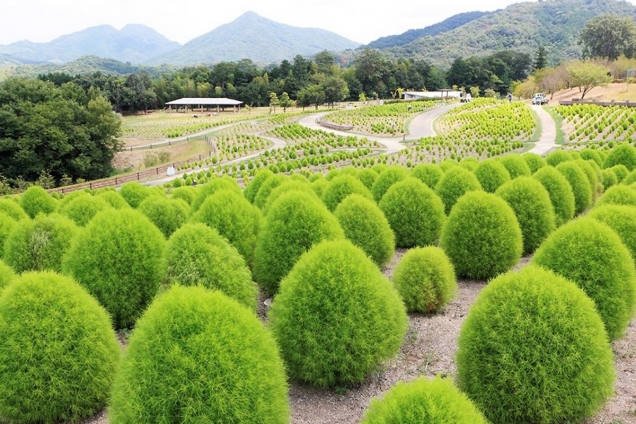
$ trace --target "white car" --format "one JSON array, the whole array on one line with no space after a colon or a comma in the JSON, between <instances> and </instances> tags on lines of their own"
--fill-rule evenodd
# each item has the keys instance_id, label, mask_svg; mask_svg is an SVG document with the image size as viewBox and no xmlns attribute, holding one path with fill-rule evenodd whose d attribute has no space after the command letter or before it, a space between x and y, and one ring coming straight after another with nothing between
<instances>
[{"instance_id":1,"label":"white car","mask_svg":"<svg viewBox=\"0 0 636 424\"><path fill-rule=\"evenodd\" d=\"M535 93L532 99L532 104L535 105L544 105L549 103L549 99L546 97L544 93Z\"/></svg>"}]
</instances>

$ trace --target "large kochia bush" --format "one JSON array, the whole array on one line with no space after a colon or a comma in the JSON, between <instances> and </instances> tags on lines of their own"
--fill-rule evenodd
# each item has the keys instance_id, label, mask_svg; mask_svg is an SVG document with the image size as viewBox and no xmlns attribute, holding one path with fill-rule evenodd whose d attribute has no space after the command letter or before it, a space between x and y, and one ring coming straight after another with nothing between
<instances>
[{"instance_id":1,"label":"large kochia bush","mask_svg":"<svg viewBox=\"0 0 636 424\"><path fill-rule=\"evenodd\" d=\"M624 165L629 171L633 171L636 167L636 147L633 146L627 143L622 143L617 146L608 154L603 163L603 168L610 168L617 165Z\"/></svg>"},{"instance_id":2,"label":"large kochia bush","mask_svg":"<svg viewBox=\"0 0 636 424\"><path fill-rule=\"evenodd\" d=\"M280 281L292 268L300 256L318 242L331 239L344 238L344 234L336 218L327 210L325 206L308 193L293 191L284 194L273 203L265 220L259 232L255 251L254 274L256 282L263 286L272 295L278 291L278 285Z\"/></svg>"},{"instance_id":3,"label":"large kochia bush","mask_svg":"<svg viewBox=\"0 0 636 424\"><path fill-rule=\"evenodd\" d=\"M571 161L559 164L556 168L567 180L571 187L575 200L575 216L585 211L592 203L592 189L584 171L575 163Z\"/></svg>"},{"instance_id":4,"label":"large kochia bush","mask_svg":"<svg viewBox=\"0 0 636 424\"><path fill-rule=\"evenodd\" d=\"M507 271L520 260L522 252L522 233L514 212L504 200L495 195L479 191L472 191L461 197L453 209L442 232L440 244L453 264L458 276L482 280L486 280Z\"/></svg>"},{"instance_id":5,"label":"large kochia bush","mask_svg":"<svg viewBox=\"0 0 636 424\"><path fill-rule=\"evenodd\" d=\"M444 424L448 423L459 424L486 424L487 422L482 414L467 396L454 387L451 380L438 377L433 380L427 380L423 377L409 383L399 382L380 399L374 399L364 416L361 424Z\"/></svg>"},{"instance_id":6,"label":"large kochia bush","mask_svg":"<svg viewBox=\"0 0 636 424\"><path fill-rule=\"evenodd\" d=\"M108 208L111 207L102 197L86 194L72 199L68 202L63 204L61 202L58 208L58 212L74 221L78 225L83 227L99 212Z\"/></svg>"},{"instance_id":7,"label":"large kochia bush","mask_svg":"<svg viewBox=\"0 0 636 424\"><path fill-rule=\"evenodd\" d=\"M50 272L24 274L9 285L0 295L0 387L0 417L11 422L32 423L77 422L102 410L107 402L120 354L120 349L107 314L94 298L70 278Z\"/></svg>"},{"instance_id":8,"label":"large kochia bush","mask_svg":"<svg viewBox=\"0 0 636 424\"><path fill-rule=\"evenodd\" d=\"M450 169L445 173L439 181L435 189L435 191L441 199L445 207L445 213L449 214L452 208L460 197L470 191L476 191L483 190L476 176L471 172L461 167L456 166Z\"/></svg>"},{"instance_id":9,"label":"large kochia bush","mask_svg":"<svg viewBox=\"0 0 636 424\"><path fill-rule=\"evenodd\" d=\"M399 181L409 177L409 172L406 168L399 166L392 166L381 172L375 181L371 189L375 201L379 203L381 199L391 186Z\"/></svg>"},{"instance_id":10,"label":"large kochia bush","mask_svg":"<svg viewBox=\"0 0 636 424\"><path fill-rule=\"evenodd\" d=\"M555 219L554 210L548 193L541 183L531 177L521 176L500 187L495 194L504 199L514 211L520 226L522 232L524 251L525 255L531 253L555 230Z\"/></svg>"},{"instance_id":11,"label":"large kochia bush","mask_svg":"<svg viewBox=\"0 0 636 424\"><path fill-rule=\"evenodd\" d=\"M157 196L149 196L139 205L138 210L146 216L161 232L167 238L187 221L189 210L189 205L183 200Z\"/></svg>"},{"instance_id":12,"label":"large kochia bush","mask_svg":"<svg viewBox=\"0 0 636 424\"><path fill-rule=\"evenodd\" d=\"M497 159L505 166L508 171L512 180L520 176L530 176L532 173L530 168L527 162L523 159L521 155L515 153L498 157Z\"/></svg>"},{"instance_id":13,"label":"large kochia bush","mask_svg":"<svg viewBox=\"0 0 636 424\"><path fill-rule=\"evenodd\" d=\"M63 261L62 269L67 274L71 275L93 295L97 298L111 315L116 328L126 328L131 327L155 295L161 282L164 272L162 257L165 244L164 236L144 215L137 211L129 209L115 210L111 209L99 213L75 239Z\"/></svg>"},{"instance_id":14,"label":"large kochia bush","mask_svg":"<svg viewBox=\"0 0 636 424\"><path fill-rule=\"evenodd\" d=\"M480 163L478 167L475 169L474 173L485 192L494 193L499 187L507 182L511 179L508 171L502 163L494 159L486 159Z\"/></svg>"},{"instance_id":15,"label":"large kochia bush","mask_svg":"<svg viewBox=\"0 0 636 424\"><path fill-rule=\"evenodd\" d=\"M191 205L191 212L194 213L198 210L208 197L221 190L233 190L238 194L242 194L242 191L235 180L229 177L225 176L221 178L215 178L203 185L197 187L197 194Z\"/></svg>"},{"instance_id":16,"label":"large kochia bush","mask_svg":"<svg viewBox=\"0 0 636 424\"><path fill-rule=\"evenodd\" d=\"M395 236L386 217L373 200L369 199L357 194L352 194L346 198L339 204L334 213L342 228L347 239L360 248L380 267L384 265L392 258L395 248Z\"/></svg>"},{"instance_id":17,"label":"large kochia bush","mask_svg":"<svg viewBox=\"0 0 636 424\"><path fill-rule=\"evenodd\" d=\"M374 199L371 193L361 181L354 177L349 175L341 175L341 176L334 178L326 188L322 196L322 200L330 211L334 211L339 204L348 196L355 193L367 198Z\"/></svg>"},{"instance_id":18,"label":"large kochia bush","mask_svg":"<svg viewBox=\"0 0 636 424\"><path fill-rule=\"evenodd\" d=\"M525 152L522 156L524 160L528 165L532 174L533 174L540 169L548 165L546 161L542 156L534 153Z\"/></svg>"},{"instance_id":19,"label":"large kochia bush","mask_svg":"<svg viewBox=\"0 0 636 424\"><path fill-rule=\"evenodd\" d=\"M615 231L621 240L631 253L632 259L636 260L636 208L630 206L620 205L610 205L599 207L595 207L588 216L605 224Z\"/></svg>"},{"instance_id":20,"label":"large kochia bush","mask_svg":"<svg viewBox=\"0 0 636 424\"><path fill-rule=\"evenodd\" d=\"M256 175L246 186L243 192L246 199L251 203L253 203L257 193L263 183L269 178L274 175L270 170L266 169L260 169Z\"/></svg>"},{"instance_id":21,"label":"large kochia bush","mask_svg":"<svg viewBox=\"0 0 636 424\"><path fill-rule=\"evenodd\" d=\"M427 246L437 243L446 218L444 211L444 204L434 191L416 178L408 178L393 185L382 198L379 205L387 219L395 235L397 247Z\"/></svg>"},{"instance_id":22,"label":"large kochia bush","mask_svg":"<svg viewBox=\"0 0 636 424\"><path fill-rule=\"evenodd\" d=\"M557 230L536 252L533 262L570 280L582 288L595 303L611 341L621 337L634 314L636 303L636 272L631 255L617 234L604 224L591 218L583 218L571 222Z\"/></svg>"},{"instance_id":23,"label":"large kochia bush","mask_svg":"<svg viewBox=\"0 0 636 424\"><path fill-rule=\"evenodd\" d=\"M499 277L488 284L472 307L461 329L457 354L458 384L493 424L579 422L595 413L613 393L614 372L612 351L601 321L591 300L571 282L539 267L529 266L519 273L510 273Z\"/></svg>"},{"instance_id":24,"label":"large kochia bush","mask_svg":"<svg viewBox=\"0 0 636 424\"><path fill-rule=\"evenodd\" d=\"M282 353L290 377L320 387L347 386L361 381L383 361L398 353L408 325L407 317L401 299L392 284L361 250L346 240L321 242L302 257L281 283L280 290L269 311L270 325Z\"/></svg>"},{"instance_id":25,"label":"large kochia bush","mask_svg":"<svg viewBox=\"0 0 636 424\"><path fill-rule=\"evenodd\" d=\"M273 339L252 312L218 292L209 291L201 287L184 287L176 286L157 298L139 321L133 333L113 388L109 416L111 424L164 423L172 422L193 423L258 423L284 424L290 421L284 367Z\"/></svg>"},{"instance_id":26,"label":"large kochia bush","mask_svg":"<svg viewBox=\"0 0 636 424\"><path fill-rule=\"evenodd\" d=\"M608 205L612 204L615 205L621 205L636 206L636 191L629 187L624 185L618 185L609 188L597 202L595 206Z\"/></svg>"},{"instance_id":27,"label":"large kochia bush","mask_svg":"<svg viewBox=\"0 0 636 424\"><path fill-rule=\"evenodd\" d=\"M200 223L190 223L183 226L172 235L168 242L165 252L165 258L167 267L165 281L168 285L177 284L188 286L200 285L213 290L218 290L252 310L256 310L256 304L258 293L258 288L251 278L251 274L244 259L235 248L214 229Z\"/></svg>"},{"instance_id":28,"label":"large kochia bush","mask_svg":"<svg viewBox=\"0 0 636 424\"><path fill-rule=\"evenodd\" d=\"M444 173L442 169L439 165L431 164L421 164L414 167L411 173L411 176L416 178L426 184L429 188L434 189Z\"/></svg>"},{"instance_id":29,"label":"large kochia bush","mask_svg":"<svg viewBox=\"0 0 636 424\"><path fill-rule=\"evenodd\" d=\"M45 191L42 187L36 186L32 186L23 193L20 201L20 205L30 218L34 218L38 213L49 214L56 210L58 202Z\"/></svg>"},{"instance_id":30,"label":"large kochia bush","mask_svg":"<svg viewBox=\"0 0 636 424\"><path fill-rule=\"evenodd\" d=\"M571 185L563 175L552 166L547 166L538 170L532 177L541 183L548 193L555 213L555 221L556 227L559 227L573 218L575 211L575 200Z\"/></svg>"}]
</instances>

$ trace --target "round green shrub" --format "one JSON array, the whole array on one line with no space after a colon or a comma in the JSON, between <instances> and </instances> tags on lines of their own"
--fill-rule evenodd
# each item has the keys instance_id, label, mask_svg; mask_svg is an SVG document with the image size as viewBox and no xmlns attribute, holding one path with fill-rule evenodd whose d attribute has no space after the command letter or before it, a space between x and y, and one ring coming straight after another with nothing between
<instances>
[{"instance_id":1,"label":"round green shrub","mask_svg":"<svg viewBox=\"0 0 636 424\"><path fill-rule=\"evenodd\" d=\"M592 201L594 201L602 190L602 186L600 183L600 167L598 174L592 165L593 162L589 162L581 159L577 159L572 162L574 163L582 169L590 185L590 189L592 194Z\"/></svg>"},{"instance_id":2,"label":"round green shrub","mask_svg":"<svg viewBox=\"0 0 636 424\"><path fill-rule=\"evenodd\" d=\"M241 195L231 190L220 190L206 200L197 212L191 217L191 221L203 223L215 229L233 245L249 265L253 264L254 253L261 217L261 211Z\"/></svg>"},{"instance_id":3,"label":"round green shrub","mask_svg":"<svg viewBox=\"0 0 636 424\"><path fill-rule=\"evenodd\" d=\"M288 180L284 175L278 174L265 180L259 189L255 197L253 204L262 210L264 207L271 192L279 186L284 182ZM327 181L323 179L324 182L326 185Z\"/></svg>"},{"instance_id":4,"label":"round green shrub","mask_svg":"<svg viewBox=\"0 0 636 424\"><path fill-rule=\"evenodd\" d=\"M378 176L378 174L374 171L370 169L366 168L362 169L357 173L356 178L360 180L367 188L367 189L371 190L372 187L374 183Z\"/></svg>"},{"instance_id":5,"label":"round green shrub","mask_svg":"<svg viewBox=\"0 0 636 424\"><path fill-rule=\"evenodd\" d=\"M16 275L12 268L4 262L0 260L0 296L3 289L9 285L16 277Z\"/></svg>"},{"instance_id":6,"label":"round green shrub","mask_svg":"<svg viewBox=\"0 0 636 424\"><path fill-rule=\"evenodd\" d=\"M112 424L161 422L208 423L286 423L290 420L284 367L273 338L253 313L222 294L199 287L182 287L176 286L156 299L139 321L133 333L114 385L108 418Z\"/></svg>"},{"instance_id":7,"label":"round green shrub","mask_svg":"<svg viewBox=\"0 0 636 424\"><path fill-rule=\"evenodd\" d=\"M311 190L318 196L316 197L321 198L324 193L324 192L328 186L329 186L330 182L324 178L321 178L310 183Z\"/></svg>"},{"instance_id":8,"label":"round green shrub","mask_svg":"<svg viewBox=\"0 0 636 424\"><path fill-rule=\"evenodd\" d=\"M234 247L229 244L216 230L201 223L188 223L175 232L169 240L164 255L167 266L165 281L168 285L178 284L186 286L200 285L212 290L218 290L252 310L256 311L258 292L258 288L252 280L252 276L245 260Z\"/></svg>"},{"instance_id":9,"label":"round green shrub","mask_svg":"<svg viewBox=\"0 0 636 424\"><path fill-rule=\"evenodd\" d=\"M243 195L242 191L235 180L227 176L220 178L216 178L203 185L197 187L197 194L191 205L191 213L195 213L198 210L208 197L212 195L218 191L226 189L235 191L238 194Z\"/></svg>"},{"instance_id":10,"label":"round green shrub","mask_svg":"<svg viewBox=\"0 0 636 424\"><path fill-rule=\"evenodd\" d=\"M263 287L272 295L276 294L280 281L292 268L300 256L318 242L325 240L344 238L344 234L335 216L330 213L323 204L314 199L309 193L293 191L284 194L273 203L268 215L260 229L257 240L253 272L256 282Z\"/></svg>"},{"instance_id":11,"label":"round green shrub","mask_svg":"<svg viewBox=\"0 0 636 424\"><path fill-rule=\"evenodd\" d=\"M129 182L124 184L118 192L131 207L136 209L148 196L157 195L158 193L154 191L149 187L143 185L137 182Z\"/></svg>"},{"instance_id":12,"label":"round green shrub","mask_svg":"<svg viewBox=\"0 0 636 424\"><path fill-rule=\"evenodd\" d=\"M570 185L575 199L575 216L583 212L592 205L592 191L588 180L584 171L576 164L570 161L559 164L556 168L566 179Z\"/></svg>"},{"instance_id":13,"label":"round green shrub","mask_svg":"<svg viewBox=\"0 0 636 424\"><path fill-rule=\"evenodd\" d=\"M279 346L290 377L320 387L348 386L362 381L384 361L398 353L408 326L408 319L400 297L393 286L364 252L346 240L321 242L303 256L281 283L279 293L274 299L269 313L270 327Z\"/></svg>"},{"instance_id":14,"label":"round green shrub","mask_svg":"<svg viewBox=\"0 0 636 424\"><path fill-rule=\"evenodd\" d=\"M615 185L617 186L610 187L597 202L596 205L599 206L612 204L617 205L623 205L636 206L636 191L628 186L622 185Z\"/></svg>"},{"instance_id":15,"label":"round green shrub","mask_svg":"<svg viewBox=\"0 0 636 424\"><path fill-rule=\"evenodd\" d=\"M67 218L58 214L39 215L33 220L24 220L17 222L5 241L3 260L18 273L29 271L39 271L48 270L60 272L63 255L69 250L73 239L79 231L74 222Z\"/></svg>"},{"instance_id":16,"label":"round green shrub","mask_svg":"<svg viewBox=\"0 0 636 424\"><path fill-rule=\"evenodd\" d=\"M626 185L630 185L636 182L636 170L635 170L626 175L625 177L621 182L621 184Z\"/></svg>"},{"instance_id":17,"label":"round green shrub","mask_svg":"<svg viewBox=\"0 0 636 424\"><path fill-rule=\"evenodd\" d=\"M411 176L417 178L429 187L429 188L434 189L444 173L440 166L432 164L420 164L415 167L411 172Z\"/></svg>"},{"instance_id":18,"label":"round green shrub","mask_svg":"<svg viewBox=\"0 0 636 424\"><path fill-rule=\"evenodd\" d=\"M11 218L16 221L23 219L28 218L28 216L22 207L14 200L4 198L6 199L0 199L0 213L5 214Z\"/></svg>"},{"instance_id":19,"label":"round green shrub","mask_svg":"<svg viewBox=\"0 0 636 424\"><path fill-rule=\"evenodd\" d=\"M628 143L622 143L617 145L614 149L612 149L605 159L603 163L603 168L610 168L616 165L620 164L625 166L629 171L633 171L636 167L636 148Z\"/></svg>"},{"instance_id":20,"label":"round green shrub","mask_svg":"<svg viewBox=\"0 0 636 424\"><path fill-rule=\"evenodd\" d=\"M411 177L394 184L385 194L378 205L386 217L395 235L396 246L403 247L423 246L436 244L440 236L446 217L444 211L444 205L435 192L419 180Z\"/></svg>"},{"instance_id":21,"label":"round green shrub","mask_svg":"<svg viewBox=\"0 0 636 424\"><path fill-rule=\"evenodd\" d=\"M171 234L183 225L187 221L189 212L189 206L185 201L177 199L176 200L165 197L155 196L149 196L138 206L138 210L142 213L161 231L165 238L169 238Z\"/></svg>"},{"instance_id":22,"label":"round green shrub","mask_svg":"<svg viewBox=\"0 0 636 424\"><path fill-rule=\"evenodd\" d=\"M435 188L435 191L438 195L444 204L446 214L448 215L458 199L468 192L473 191L478 191L482 190L480 183L476 176L471 172L461 167L454 167L445 172Z\"/></svg>"},{"instance_id":23,"label":"round green shrub","mask_svg":"<svg viewBox=\"0 0 636 424\"><path fill-rule=\"evenodd\" d=\"M85 226L95 215L97 213L110 207L110 206L103 198L89 195L85 195L83 196L79 196L64 204L60 204L58 211L61 214L74 221L79 226Z\"/></svg>"},{"instance_id":24,"label":"round green shrub","mask_svg":"<svg viewBox=\"0 0 636 424\"><path fill-rule=\"evenodd\" d=\"M618 235L606 225L594 219L582 218L571 222L557 230L536 252L533 262L570 280L582 288L595 303L611 341L621 337L634 314L636 303L636 272L633 259Z\"/></svg>"},{"instance_id":25,"label":"round green shrub","mask_svg":"<svg viewBox=\"0 0 636 424\"><path fill-rule=\"evenodd\" d=\"M62 268L65 273L72 276L92 294L96 297L111 315L116 328L128 328L132 326L155 295L161 282L164 272L162 256L166 242L161 232L139 211L128 209L117 210L109 209L97 214L85 228L73 241L68 252L63 259Z\"/></svg>"},{"instance_id":26,"label":"round green shrub","mask_svg":"<svg viewBox=\"0 0 636 424\"><path fill-rule=\"evenodd\" d=\"M468 193L459 199L448 218L441 235L440 245L448 256L452 263L458 276L481 280L486 280L507 271L520 260L522 252L522 234L514 212L510 206L502 199L496 195L478 191Z\"/></svg>"},{"instance_id":27,"label":"round green shrub","mask_svg":"<svg viewBox=\"0 0 636 424\"><path fill-rule=\"evenodd\" d=\"M189 205L191 205L195 198L197 193L196 188L183 186L172 190L170 198L175 200L178 199L185 201Z\"/></svg>"},{"instance_id":28,"label":"round green shrub","mask_svg":"<svg viewBox=\"0 0 636 424\"><path fill-rule=\"evenodd\" d=\"M290 180L295 181L299 181L305 183L309 183L309 181L305 175L297 173L294 173L292 170L289 177Z\"/></svg>"},{"instance_id":29,"label":"round green shrub","mask_svg":"<svg viewBox=\"0 0 636 424\"><path fill-rule=\"evenodd\" d=\"M615 173L612 169L603 169L601 173L602 181L603 191L605 191L611 187L617 185L618 181L617 177Z\"/></svg>"},{"instance_id":30,"label":"round green shrub","mask_svg":"<svg viewBox=\"0 0 636 424\"><path fill-rule=\"evenodd\" d=\"M433 313L445 306L457 295L457 282L452 264L442 249L432 246L422 248L415 248L408 251L402 258L396 267L392 279L403 300L408 312Z\"/></svg>"},{"instance_id":31,"label":"round green shrub","mask_svg":"<svg viewBox=\"0 0 636 424\"><path fill-rule=\"evenodd\" d=\"M123 197L116 192L112 191L105 191L96 195L101 198L107 202L110 206L116 209L123 209L130 208L130 206Z\"/></svg>"},{"instance_id":32,"label":"round green shrub","mask_svg":"<svg viewBox=\"0 0 636 424\"><path fill-rule=\"evenodd\" d=\"M332 169L326 174L325 178L329 181L331 181L335 178L341 175L341 170L339 169Z\"/></svg>"},{"instance_id":33,"label":"round green shrub","mask_svg":"<svg viewBox=\"0 0 636 424\"><path fill-rule=\"evenodd\" d=\"M382 173L389 168L385 163L376 163L376 164L372 166L371 170L372 170L378 174L378 175Z\"/></svg>"},{"instance_id":34,"label":"round green shrub","mask_svg":"<svg viewBox=\"0 0 636 424\"><path fill-rule=\"evenodd\" d=\"M374 200L378 203L391 186L399 181L409 177L409 172L406 168L399 166L391 166L384 171L378 176L371 189Z\"/></svg>"},{"instance_id":35,"label":"round green shrub","mask_svg":"<svg viewBox=\"0 0 636 424\"><path fill-rule=\"evenodd\" d=\"M0 212L0 257L4 257L4 248L6 240L13 230L17 223L13 218L4 213ZM25 220L29 220L28 216Z\"/></svg>"},{"instance_id":36,"label":"round green shrub","mask_svg":"<svg viewBox=\"0 0 636 424\"><path fill-rule=\"evenodd\" d=\"M60 211L65 205L79 197L82 197L91 196L91 193L90 193L87 188L86 190L81 190L73 191L69 193L63 195L62 199L57 203L57 210Z\"/></svg>"},{"instance_id":37,"label":"round green shrub","mask_svg":"<svg viewBox=\"0 0 636 424\"><path fill-rule=\"evenodd\" d=\"M607 169L612 170L616 175L619 184L620 183L627 177L627 175L630 173L628 169L623 165L619 164Z\"/></svg>"},{"instance_id":38,"label":"round green shrub","mask_svg":"<svg viewBox=\"0 0 636 424\"><path fill-rule=\"evenodd\" d=\"M440 168L445 172L446 172L451 169L459 166L459 162L453 159L446 159L439 164Z\"/></svg>"},{"instance_id":39,"label":"round green shrub","mask_svg":"<svg viewBox=\"0 0 636 424\"><path fill-rule=\"evenodd\" d=\"M342 175L332 180L323 193L322 200L330 211L334 211L339 204L348 196L354 193L373 200L373 196L363 183L354 177L347 175Z\"/></svg>"},{"instance_id":40,"label":"round green shrub","mask_svg":"<svg viewBox=\"0 0 636 424\"><path fill-rule=\"evenodd\" d=\"M548 165L555 167L564 162L570 161L573 159L571 153L563 150L555 150L547 155L545 159Z\"/></svg>"},{"instance_id":41,"label":"round green shrub","mask_svg":"<svg viewBox=\"0 0 636 424\"><path fill-rule=\"evenodd\" d=\"M524 254L530 254L556 229L554 209L551 202L549 194L542 184L531 177L521 176L500 187L495 194L501 197L508 203L515 213L522 232Z\"/></svg>"},{"instance_id":42,"label":"round green shrub","mask_svg":"<svg viewBox=\"0 0 636 424\"><path fill-rule=\"evenodd\" d=\"M636 261L636 207L623 205L610 204L599 207L594 207L588 216L605 224L615 231L623 243L629 250L633 259Z\"/></svg>"},{"instance_id":43,"label":"round green shrub","mask_svg":"<svg viewBox=\"0 0 636 424\"><path fill-rule=\"evenodd\" d=\"M451 380L438 377L432 380L426 380L423 376L409 383L399 382L380 399L373 399L360 424L419 424L423 423L440 424L450 423L459 424L486 424L487 422L482 414L467 396L454 387Z\"/></svg>"},{"instance_id":44,"label":"round green shrub","mask_svg":"<svg viewBox=\"0 0 636 424\"><path fill-rule=\"evenodd\" d=\"M25 273L3 290L0 299L0 402L0 416L10 422L31 423L77 422L98 412L106 405L120 355L120 350L108 316L99 303L71 279L51 272Z\"/></svg>"},{"instance_id":45,"label":"round green shrub","mask_svg":"<svg viewBox=\"0 0 636 424\"><path fill-rule=\"evenodd\" d=\"M546 161L543 157L539 155L534 153L527 152L522 155L522 157L525 161L530 169L531 173L534 174L538 170L547 165Z\"/></svg>"},{"instance_id":46,"label":"round green shrub","mask_svg":"<svg viewBox=\"0 0 636 424\"><path fill-rule=\"evenodd\" d=\"M255 176L246 186L244 190L244 195L247 200L251 203L253 203L257 193L262 185L266 180L274 175L269 169L262 169L257 172Z\"/></svg>"},{"instance_id":47,"label":"round green shrub","mask_svg":"<svg viewBox=\"0 0 636 424\"><path fill-rule=\"evenodd\" d=\"M597 150L587 148L579 152L581 159L594 161L599 167L603 167L603 162L604 160L598 152Z\"/></svg>"},{"instance_id":48,"label":"round green shrub","mask_svg":"<svg viewBox=\"0 0 636 424\"><path fill-rule=\"evenodd\" d=\"M323 179L324 179L324 176L320 173L316 172L312 174L311 174L309 178L308 179L310 183L312 183L318 180Z\"/></svg>"},{"instance_id":49,"label":"round green shrub","mask_svg":"<svg viewBox=\"0 0 636 424\"><path fill-rule=\"evenodd\" d=\"M458 385L492 423L554 423L579 422L595 413L613 393L614 372L612 351L593 302L571 282L538 267L530 266L520 272L503 275L490 282L472 306L460 333L456 360Z\"/></svg>"},{"instance_id":50,"label":"round green shrub","mask_svg":"<svg viewBox=\"0 0 636 424\"><path fill-rule=\"evenodd\" d=\"M479 162L476 158L472 157L464 157L460 162L460 166L461 166L470 171L474 171L479 164Z\"/></svg>"},{"instance_id":51,"label":"round green shrub","mask_svg":"<svg viewBox=\"0 0 636 424\"><path fill-rule=\"evenodd\" d=\"M266 215L274 202L281 196L286 193L293 191L301 191L313 196L313 190L309 190L309 184L307 181L303 182L290 179L292 178L286 178L283 182L271 191L264 204L261 209L263 215ZM315 200L321 203L321 197L316 195ZM329 184L325 187L329 187L330 181L324 180Z\"/></svg>"},{"instance_id":52,"label":"round green shrub","mask_svg":"<svg viewBox=\"0 0 636 424\"><path fill-rule=\"evenodd\" d=\"M480 163L478 167L475 169L474 173L484 191L489 193L493 193L502 185L511 180L509 172L501 162L493 159L486 159Z\"/></svg>"},{"instance_id":53,"label":"round green shrub","mask_svg":"<svg viewBox=\"0 0 636 424\"><path fill-rule=\"evenodd\" d=\"M575 211L575 200L571 185L565 177L555 168L551 166L547 166L538 170L532 177L541 183L548 193L554 210L556 227L559 227L573 218Z\"/></svg>"},{"instance_id":54,"label":"round green shrub","mask_svg":"<svg viewBox=\"0 0 636 424\"><path fill-rule=\"evenodd\" d=\"M395 244L395 236L386 217L374 201L358 194L352 194L346 198L339 204L334 213L344 231L345 236L355 245L363 250L378 266L382 267L393 257Z\"/></svg>"},{"instance_id":55,"label":"round green shrub","mask_svg":"<svg viewBox=\"0 0 636 424\"><path fill-rule=\"evenodd\" d=\"M30 218L34 218L38 213L49 214L55 211L59 202L52 197L40 186L31 186L23 193L20 201L20 205Z\"/></svg>"},{"instance_id":56,"label":"round green shrub","mask_svg":"<svg viewBox=\"0 0 636 424\"><path fill-rule=\"evenodd\" d=\"M520 176L530 176L532 173L530 168L527 162L523 158L520 154L515 153L502 156L497 158L507 169L512 180Z\"/></svg>"}]
</instances>

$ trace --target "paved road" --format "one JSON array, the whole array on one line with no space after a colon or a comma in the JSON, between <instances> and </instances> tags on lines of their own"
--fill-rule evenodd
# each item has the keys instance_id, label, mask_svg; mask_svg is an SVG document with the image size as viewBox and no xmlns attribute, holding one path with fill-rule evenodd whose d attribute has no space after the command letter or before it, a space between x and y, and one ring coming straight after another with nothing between
<instances>
[{"instance_id":1,"label":"paved road","mask_svg":"<svg viewBox=\"0 0 636 424\"><path fill-rule=\"evenodd\" d=\"M541 135L539 140L533 148L528 152L542 155L557 146L556 141L556 124L550 115L545 110L543 106L532 105L532 109L536 112L540 119L541 131Z\"/></svg>"},{"instance_id":2,"label":"paved road","mask_svg":"<svg viewBox=\"0 0 636 424\"><path fill-rule=\"evenodd\" d=\"M431 110L426 111L416 116L411 122L409 126L409 133L407 140L417 139L425 137L429 137L437 135L434 129L434 121L445 113L457 107L461 106L461 103L453 103L448 105L437 107Z\"/></svg>"}]
</instances>

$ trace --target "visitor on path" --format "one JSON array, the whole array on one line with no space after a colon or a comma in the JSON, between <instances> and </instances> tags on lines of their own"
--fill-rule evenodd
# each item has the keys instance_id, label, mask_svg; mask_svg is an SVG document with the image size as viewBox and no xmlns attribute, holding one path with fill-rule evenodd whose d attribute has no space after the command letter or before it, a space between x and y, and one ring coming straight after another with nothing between
<instances>
[{"instance_id":1,"label":"visitor on path","mask_svg":"<svg viewBox=\"0 0 636 424\"><path fill-rule=\"evenodd\" d=\"M507 96L508 101L510 104L512 100L512 96L513 97L511 93L508 93Z\"/></svg>"}]
</instances>

